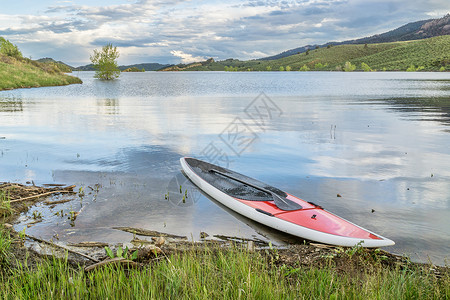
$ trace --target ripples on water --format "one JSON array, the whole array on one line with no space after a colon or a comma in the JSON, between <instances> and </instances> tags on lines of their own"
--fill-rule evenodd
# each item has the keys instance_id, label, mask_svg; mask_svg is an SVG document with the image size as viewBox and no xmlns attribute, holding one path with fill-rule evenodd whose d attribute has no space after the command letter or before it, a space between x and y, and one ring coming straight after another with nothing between
<instances>
[{"instance_id":1,"label":"ripples on water","mask_svg":"<svg viewBox=\"0 0 450 300\"><path fill-rule=\"evenodd\" d=\"M41 209L46 220L26 230L30 233L48 239L57 234L62 241L97 240L111 242L128 241L131 235L110 229L115 226L131 226L186 235L198 241L200 232L269 239L278 244L289 238L233 214L198 192L186 203L164 199L169 183L180 176L179 158L186 155L197 156L214 146L230 159L230 168L269 183L307 200L319 203L329 210L364 227L395 240L397 244L387 250L411 255L413 260L443 263L450 252L450 99L450 75L446 73L376 73L298 72L224 73L220 72L166 73L147 72L122 74L119 80L112 82L95 81L91 72L74 73L84 81L83 85L7 91L0 92L0 138L0 181L76 184L87 192L84 198L51 209L40 204L31 210ZM262 125L247 115L244 110L262 91L282 111L282 115L274 114ZM236 120L245 124L254 138L242 152L229 148L221 138ZM60 209L81 211L72 228L69 220L55 215ZM26 214L16 228L21 230L26 222ZM101 184L99 191L95 190L94 184Z\"/></svg>"}]
</instances>

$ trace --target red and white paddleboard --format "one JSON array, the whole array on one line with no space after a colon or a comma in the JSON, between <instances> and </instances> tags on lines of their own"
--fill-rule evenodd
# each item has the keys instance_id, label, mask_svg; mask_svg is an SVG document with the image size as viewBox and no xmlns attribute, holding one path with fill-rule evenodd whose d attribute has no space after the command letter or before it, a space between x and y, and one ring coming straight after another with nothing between
<instances>
[{"instance_id":1,"label":"red and white paddleboard","mask_svg":"<svg viewBox=\"0 0 450 300\"><path fill-rule=\"evenodd\" d=\"M395 245L393 241L374 233L337 216L310 202L305 201L259 181L238 173L197 159L185 157L180 159L183 171L194 184L203 191L227 207L244 216L255 221L283 232L305 239L322 243L343 246L354 246L360 243L362 247L377 247Z\"/></svg>"}]
</instances>

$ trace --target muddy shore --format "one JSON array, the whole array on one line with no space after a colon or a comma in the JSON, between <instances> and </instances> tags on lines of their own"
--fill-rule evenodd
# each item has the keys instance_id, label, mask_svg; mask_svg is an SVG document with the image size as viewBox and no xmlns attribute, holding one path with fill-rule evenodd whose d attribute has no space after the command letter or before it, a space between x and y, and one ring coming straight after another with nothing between
<instances>
[{"instance_id":1,"label":"muddy shore","mask_svg":"<svg viewBox=\"0 0 450 300\"><path fill-rule=\"evenodd\" d=\"M250 252L259 252L273 263L280 266L301 267L319 267L332 265L340 272L348 274L362 275L369 266L381 265L390 268L401 268L420 267L431 271L435 276L440 277L450 272L450 268L428 264L413 263L406 257L392 254L380 249L370 249L358 247L353 248L332 246L314 243L294 244L281 248L276 248L264 241L219 235L210 236L205 232L201 232L201 241L197 242L189 241L187 237L139 228L125 227L118 227L113 229L134 233L132 239L119 244L108 244L95 241L87 241L75 244L62 243L56 240L45 241L22 232L15 232L12 225L17 222L18 216L38 202L54 206L78 197L78 193L74 191L74 186L36 186L32 183L25 185L14 183L0 183L0 229L9 232L13 240L11 251L14 257L13 264L21 263L32 266L49 257L67 258L68 263L76 267L80 266L87 269L91 266L109 262L110 258L105 251L105 247L116 253L120 249L129 249L130 256L136 251L137 258L133 259L133 265L142 266L175 253L182 253L188 251L202 251L206 248L211 249L227 249L227 247L239 247ZM42 216L33 216L35 222L42 222ZM55 200L56 195L68 195L62 200ZM67 218L76 218L76 215L68 215Z\"/></svg>"}]
</instances>

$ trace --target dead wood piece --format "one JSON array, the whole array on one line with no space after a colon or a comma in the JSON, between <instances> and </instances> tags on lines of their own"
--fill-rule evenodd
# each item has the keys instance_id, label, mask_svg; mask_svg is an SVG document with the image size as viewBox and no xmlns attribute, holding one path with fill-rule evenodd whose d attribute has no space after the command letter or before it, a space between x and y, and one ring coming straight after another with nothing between
<instances>
[{"instance_id":1,"label":"dead wood piece","mask_svg":"<svg viewBox=\"0 0 450 300\"><path fill-rule=\"evenodd\" d=\"M12 189L15 188L22 188L25 186L17 184L8 183L6 184L5 184L1 186L0 187L1 189L6 190Z\"/></svg>"},{"instance_id":2,"label":"dead wood piece","mask_svg":"<svg viewBox=\"0 0 450 300\"><path fill-rule=\"evenodd\" d=\"M52 191L40 194L27 197L14 200L11 200L10 203L18 202L23 201L29 200L46 196L53 194L60 193L73 193L73 191L68 191L70 190L61 189L63 190Z\"/></svg>"},{"instance_id":3,"label":"dead wood piece","mask_svg":"<svg viewBox=\"0 0 450 300\"><path fill-rule=\"evenodd\" d=\"M73 189L77 186L75 185L70 185L72 186L68 186L64 188L62 189L64 190L68 190L73 192Z\"/></svg>"},{"instance_id":4,"label":"dead wood piece","mask_svg":"<svg viewBox=\"0 0 450 300\"><path fill-rule=\"evenodd\" d=\"M25 234L25 236L29 238L38 242L44 243L52 246L66 250L69 252L79 255L95 262L99 262L100 261L96 259L87 255L70 249L60 245L47 241Z\"/></svg>"},{"instance_id":5,"label":"dead wood piece","mask_svg":"<svg viewBox=\"0 0 450 300\"><path fill-rule=\"evenodd\" d=\"M152 258L159 255L163 253L161 248L158 247L154 245L145 245L145 246L138 248L137 253L138 258L141 259L145 259Z\"/></svg>"},{"instance_id":6,"label":"dead wood piece","mask_svg":"<svg viewBox=\"0 0 450 300\"><path fill-rule=\"evenodd\" d=\"M99 247L104 248L102 247L107 247L108 245L107 243L97 242L82 242L74 244L69 244L69 246L76 247Z\"/></svg>"},{"instance_id":7,"label":"dead wood piece","mask_svg":"<svg viewBox=\"0 0 450 300\"><path fill-rule=\"evenodd\" d=\"M151 239L155 241L155 245L158 247L163 246L161 245L165 244L166 241L164 237L160 236L161 237L154 237Z\"/></svg>"},{"instance_id":8,"label":"dead wood piece","mask_svg":"<svg viewBox=\"0 0 450 300\"><path fill-rule=\"evenodd\" d=\"M161 237L165 237L181 239L187 239L187 237L185 236L181 236L155 231L140 228L126 227L113 227L113 229L115 229L135 234L144 236Z\"/></svg>"},{"instance_id":9,"label":"dead wood piece","mask_svg":"<svg viewBox=\"0 0 450 300\"><path fill-rule=\"evenodd\" d=\"M39 223L43 221L40 217L39 219L36 219L28 223L27 226L29 225L33 225Z\"/></svg>"},{"instance_id":10,"label":"dead wood piece","mask_svg":"<svg viewBox=\"0 0 450 300\"><path fill-rule=\"evenodd\" d=\"M267 245L268 243L262 240L258 239L250 239L246 238L229 236L223 235L213 235L213 237L226 241L237 242L242 242L240 243L252 241L253 242L257 245Z\"/></svg>"},{"instance_id":11,"label":"dead wood piece","mask_svg":"<svg viewBox=\"0 0 450 300\"><path fill-rule=\"evenodd\" d=\"M256 249L253 241L249 241L247 242L247 246L246 248L248 252L255 252L255 248Z\"/></svg>"},{"instance_id":12,"label":"dead wood piece","mask_svg":"<svg viewBox=\"0 0 450 300\"><path fill-rule=\"evenodd\" d=\"M336 248L336 246L324 244L316 243L310 243L310 245L314 246L314 247L326 249L331 249Z\"/></svg>"},{"instance_id":13,"label":"dead wood piece","mask_svg":"<svg viewBox=\"0 0 450 300\"><path fill-rule=\"evenodd\" d=\"M136 246L148 245L149 244L154 244L153 241L150 241L145 239L133 238L131 241L132 244Z\"/></svg>"},{"instance_id":14,"label":"dead wood piece","mask_svg":"<svg viewBox=\"0 0 450 300\"><path fill-rule=\"evenodd\" d=\"M64 200L53 201L47 200L43 202L43 204L48 205L60 204L72 201L74 199L62 199Z\"/></svg>"},{"instance_id":15,"label":"dead wood piece","mask_svg":"<svg viewBox=\"0 0 450 300\"><path fill-rule=\"evenodd\" d=\"M117 258L109 259L105 260L94 264L89 266L84 269L87 272L97 269L106 265L112 265L110 264L117 265L121 265L125 267L135 267L139 266L137 263L130 260L128 260L122 257L115 257Z\"/></svg>"}]
</instances>

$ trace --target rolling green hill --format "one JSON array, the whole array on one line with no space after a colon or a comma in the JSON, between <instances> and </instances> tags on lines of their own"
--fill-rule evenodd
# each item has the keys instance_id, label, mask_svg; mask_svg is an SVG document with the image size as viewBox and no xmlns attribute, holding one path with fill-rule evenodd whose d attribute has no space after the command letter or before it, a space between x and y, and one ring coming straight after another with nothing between
<instances>
[{"instance_id":1,"label":"rolling green hill","mask_svg":"<svg viewBox=\"0 0 450 300\"><path fill-rule=\"evenodd\" d=\"M37 60L38 62L43 63L55 64L62 72L67 73L71 73L74 68L72 66L68 65L61 61L55 61L54 59L50 58L42 58Z\"/></svg>"},{"instance_id":2,"label":"rolling green hill","mask_svg":"<svg viewBox=\"0 0 450 300\"><path fill-rule=\"evenodd\" d=\"M25 88L47 86L57 86L78 83L83 83L79 78L63 74L58 68L47 64L41 63L24 58L22 59L18 59L6 56L0 54L0 91L4 90L20 88Z\"/></svg>"},{"instance_id":3,"label":"rolling green hill","mask_svg":"<svg viewBox=\"0 0 450 300\"><path fill-rule=\"evenodd\" d=\"M0 91L5 90L19 88L66 85L76 83L83 83L79 78L63 74L63 70L59 69L58 65L53 62L39 62L23 57L17 46L0 36Z\"/></svg>"},{"instance_id":4,"label":"rolling green hill","mask_svg":"<svg viewBox=\"0 0 450 300\"><path fill-rule=\"evenodd\" d=\"M303 70L320 71L326 70L330 71L343 70L347 61L356 66L356 70L363 70L362 62L366 64L373 70L400 71L412 70L435 71L450 71L450 35L444 35L427 39L387 43L369 44L359 44L332 46L311 50L307 52L286 57L274 60L259 60L243 61L232 59L193 66L187 69L190 71L216 71L220 70L231 71L279 71L283 70L299 71L302 67Z\"/></svg>"},{"instance_id":5,"label":"rolling green hill","mask_svg":"<svg viewBox=\"0 0 450 300\"><path fill-rule=\"evenodd\" d=\"M362 38L338 42L331 42L321 45L308 45L288 50L273 56L262 58L260 60L273 60L305 52L309 49L310 50L314 49L317 47L322 48L331 45L338 46L336 45L355 44L369 44L416 40L428 38L450 34L450 13L441 18L425 20L409 23L398 28L384 33Z\"/></svg>"}]
</instances>

